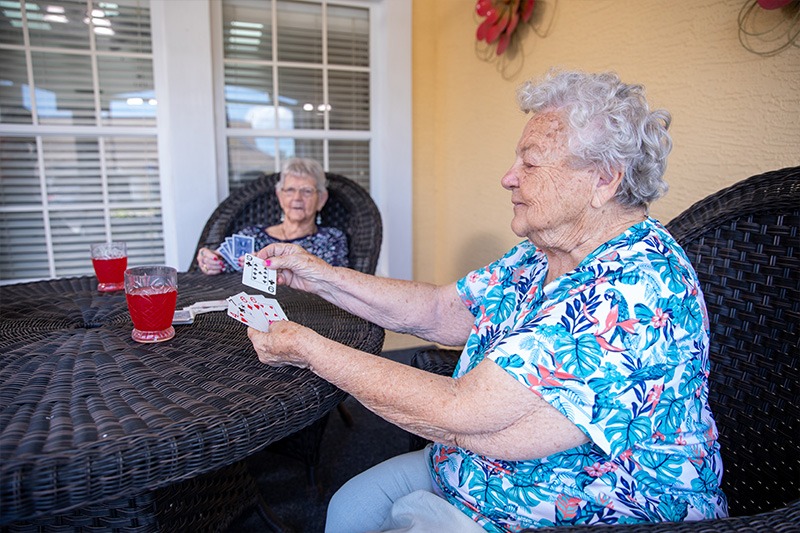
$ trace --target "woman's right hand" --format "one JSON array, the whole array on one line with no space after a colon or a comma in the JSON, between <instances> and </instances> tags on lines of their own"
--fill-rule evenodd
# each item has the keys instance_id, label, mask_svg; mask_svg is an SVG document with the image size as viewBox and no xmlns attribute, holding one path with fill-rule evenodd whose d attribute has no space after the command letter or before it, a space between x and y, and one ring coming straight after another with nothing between
<instances>
[{"instance_id":1,"label":"woman's right hand","mask_svg":"<svg viewBox=\"0 0 800 533\"><path fill-rule=\"evenodd\" d=\"M221 273L223 268L223 261L220 256L216 252L204 247L198 251L197 257L197 261L201 271L205 274L210 275L216 275Z\"/></svg>"},{"instance_id":2,"label":"woman's right hand","mask_svg":"<svg viewBox=\"0 0 800 533\"><path fill-rule=\"evenodd\" d=\"M260 250L256 255L265 260L268 268L277 270L277 283L308 292L315 292L314 287L319 285L333 269L328 263L295 244L281 243L273 243Z\"/></svg>"}]
</instances>

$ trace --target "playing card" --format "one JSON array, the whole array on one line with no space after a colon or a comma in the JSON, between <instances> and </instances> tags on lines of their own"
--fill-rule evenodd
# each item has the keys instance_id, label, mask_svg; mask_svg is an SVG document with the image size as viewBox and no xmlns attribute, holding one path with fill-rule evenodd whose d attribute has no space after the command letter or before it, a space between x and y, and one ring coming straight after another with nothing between
<instances>
[{"instance_id":1,"label":"playing card","mask_svg":"<svg viewBox=\"0 0 800 533\"><path fill-rule=\"evenodd\" d=\"M173 325L188 324L193 324L194 316L191 311L187 309L181 310L175 310L172 322Z\"/></svg>"},{"instance_id":2,"label":"playing card","mask_svg":"<svg viewBox=\"0 0 800 533\"><path fill-rule=\"evenodd\" d=\"M280 320L288 320L280 305L276 300L267 298L262 295L249 295L243 292L237 294L228 298L228 315L237 320L260 331L268 331L269 325L273 322Z\"/></svg>"},{"instance_id":3,"label":"playing card","mask_svg":"<svg viewBox=\"0 0 800 533\"><path fill-rule=\"evenodd\" d=\"M245 257L242 284L258 289L273 295L276 295L276 271L265 266L265 261L249 253Z\"/></svg>"},{"instance_id":4,"label":"playing card","mask_svg":"<svg viewBox=\"0 0 800 533\"><path fill-rule=\"evenodd\" d=\"M211 301L200 301L195 303L190 306L183 308L186 310L190 310L193 316L199 314L218 311L226 311L228 302L225 300L213 300Z\"/></svg>"},{"instance_id":5,"label":"playing card","mask_svg":"<svg viewBox=\"0 0 800 533\"><path fill-rule=\"evenodd\" d=\"M233 269L237 271L242 270L238 263L238 258L234 258L232 250L231 251L230 246L226 241L218 247L217 251L223 258Z\"/></svg>"},{"instance_id":6,"label":"playing card","mask_svg":"<svg viewBox=\"0 0 800 533\"><path fill-rule=\"evenodd\" d=\"M254 237L240 234L233 234L233 241L234 245L233 250L233 256L237 259L245 254L254 252L254 245L255 241Z\"/></svg>"},{"instance_id":7,"label":"playing card","mask_svg":"<svg viewBox=\"0 0 800 533\"><path fill-rule=\"evenodd\" d=\"M227 314L238 321L246 325L254 328L260 331L268 331L269 323L261 311L255 311L252 306L248 307L246 303L247 294L242 293L228 298L228 305Z\"/></svg>"}]
</instances>

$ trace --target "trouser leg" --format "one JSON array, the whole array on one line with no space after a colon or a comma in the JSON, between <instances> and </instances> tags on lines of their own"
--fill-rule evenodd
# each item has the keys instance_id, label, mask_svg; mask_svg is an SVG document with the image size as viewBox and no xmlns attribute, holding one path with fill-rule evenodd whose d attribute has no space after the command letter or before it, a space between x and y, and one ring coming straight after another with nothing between
<instances>
[{"instance_id":1,"label":"trouser leg","mask_svg":"<svg viewBox=\"0 0 800 533\"><path fill-rule=\"evenodd\" d=\"M408 453L387 460L354 477L342 486L334 495L329 503L325 529L326 533L354 533L378 530L387 517L394 502L401 497L418 490L433 492L434 488L427 464L428 448Z\"/></svg>"}]
</instances>

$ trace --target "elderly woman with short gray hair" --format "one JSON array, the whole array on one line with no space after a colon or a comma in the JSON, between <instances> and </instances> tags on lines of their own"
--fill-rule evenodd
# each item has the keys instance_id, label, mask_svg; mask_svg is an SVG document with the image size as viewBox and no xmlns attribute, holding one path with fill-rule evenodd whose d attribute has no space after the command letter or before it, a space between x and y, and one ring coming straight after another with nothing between
<instances>
[{"instance_id":1,"label":"elderly woman with short gray hair","mask_svg":"<svg viewBox=\"0 0 800 533\"><path fill-rule=\"evenodd\" d=\"M327 180L323 168L316 160L308 158L289 158L283 165L281 173L275 187L275 192L282 211L280 222L272 226L251 225L240 228L237 234L253 238L255 251L275 242L296 244L312 254L335 266L349 266L347 235L337 228L322 226L320 213L328 199ZM234 271L231 265L226 264L219 251L203 247L198 250L197 259L201 272L211 275ZM235 258L231 256L230 261L238 260L240 267L245 259L243 255Z\"/></svg>"},{"instance_id":2,"label":"elderly woman with short gray hair","mask_svg":"<svg viewBox=\"0 0 800 533\"><path fill-rule=\"evenodd\" d=\"M708 402L708 317L699 281L683 250L659 222L648 216L648 206L667 191L663 176L670 147L668 112L650 109L640 85L625 84L616 74L551 71L544 79L524 84L517 94L521 109L531 115L518 142L514 162L499 182L511 194L513 233L525 239L499 259L446 286L381 278L333 267L290 245L273 244L258 253L277 271L279 283L316 294L386 328L445 345L465 345L453 377L439 376L339 345L294 322L274 323L269 332L248 331L259 359L266 364L304 366L352 395L370 410L401 427L434 442L424 450L395 457L353 478L336 493L329 504L326 532L389 530L416 531L509 531L546 526L700 520L726 516L728 503L720 488L722 470L716 426Z\"/></svg>"}]
</instances>

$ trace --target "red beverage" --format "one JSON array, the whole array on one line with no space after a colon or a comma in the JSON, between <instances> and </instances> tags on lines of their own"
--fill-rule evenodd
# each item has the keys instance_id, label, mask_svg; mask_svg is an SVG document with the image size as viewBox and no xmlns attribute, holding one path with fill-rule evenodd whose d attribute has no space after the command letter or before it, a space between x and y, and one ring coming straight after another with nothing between
<instances>
[{"instance_id":1,"label":"red beverage","mask_svg":"<svg viewBox=\"0 0 800 533\"><path fill-rule=\"evenodd\" d=\"M176 305L177 291L175 287L164 286L160 287L141 287L132 289L125 294L129 310L135 329L144 332L158 332L170 329Z\"/></svg>"},{"instance_id":2,"label":"red beverage","mask_svg":"<svg viewBox=\"0 0 800 533\"><path fill-rule=\"evenodd\" d=\"M127 257L118 257L114 258L92 258L92 262L98 281L102 284L111 284L118 285L120 289L124 287L124 273L127 266Z\"/></svg>"}]
</instances>

